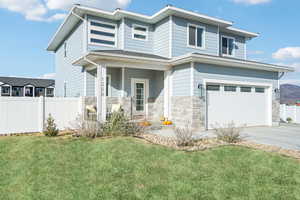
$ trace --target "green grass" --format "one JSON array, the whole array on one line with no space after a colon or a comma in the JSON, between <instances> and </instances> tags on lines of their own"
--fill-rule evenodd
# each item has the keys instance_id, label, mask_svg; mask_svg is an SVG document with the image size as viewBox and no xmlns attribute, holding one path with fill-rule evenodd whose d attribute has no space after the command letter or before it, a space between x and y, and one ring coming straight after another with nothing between
<instances>
[{"instance_id":1,"label":"green grass","mask_svg":"<svg viewBox=\"0 0 300 200\"><path fill-rule=\"evenodd\" d=\"M187 153L149 144L130 138L120 138L101 140L49 138L29 136L25 137L14 137L0 138L0 200L10 199L14 200L33 199L41 200L45 199L54 200L76 199L80 200L97 199L181 199L185 200L192 199L254 199L283 199L287 200L294 199L300 199L300 163L296 160L265 152L238 147L227 146L201 152Z\"/></svg>"}]
</instances>

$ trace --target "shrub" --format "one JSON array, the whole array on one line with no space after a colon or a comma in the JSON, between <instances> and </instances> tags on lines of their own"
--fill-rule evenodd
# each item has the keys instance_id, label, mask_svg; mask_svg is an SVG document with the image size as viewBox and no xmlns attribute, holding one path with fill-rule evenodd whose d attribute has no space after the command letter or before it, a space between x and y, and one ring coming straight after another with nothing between
<instances>
[{"instance_id":1,"label":"shrub","mask_svg":"<svg viewBox=\"0 0 300 200\"><path fill-rule=\"evenodd\" d=\"M47 121L45 125L46 126L44 132L45 136L53 137L58 135L59 131L57 128L57 124L56 126L54 118L51 115L50 113L47 119Z\"/></svg>"},{"instance_id":2,"label":"shrub","mask_svg":"<svg viewBox=\"0 0 300 200\"><path fill-rule=\"evenodd\" d=\"M241 135L242 128L236 127L234 122L232 122L224 126L223 127L218 124L217 123L214 127L214 131L217 137L217 139L228 143L236 143L242 140Z\"/></svg>"},{"instance_id":3,"label":"shrub","mask_svg":"<svg viewBox=\"0 0 300 200\"><path fill-rule=\"evenodd\" d=\"M293 123L291 122L293 121L291 117L289 117L285 120L289 123Z\"/></svg>"},{"instance_id":4,"label":"shrub","mask_svg":"<svg viewBox=\"0 0 300 200\"><path fill-rule=\"evenodd\" d=\"M139 125L138 123L130 122L129 118L127 117L122 109L118 110L120 111L116 111L111 114L107 121L104 125L103 130L105 135L112 136L128 136L137 135L143 132L144 128L144 127Z\"/></svg>"},{"instance_id":5,"label":"shrub","mask_svg":"<svg viewBox=\"0 0 300 200\"><path fill-rule=\"evenodd\" d=\"M76 136L80 136L85 137L94 138L98 137L103 136L103 126L100 122L96 121L88 121L84 120L83 116L78 116L74 122L72 124L72 129L77 131L77 132Z\"/></svg>"},{"instance_id":6,"label":"shrub","mask_svg":"<svg viewBox=\"0 0 300 200\"><path fill-rule=\"evenodd\" d=\"M177 145L178 146L189 146L193 144L193 133L191 129L188 124L183 128L175 128L175 134Z\"/></svg>"}]
</instances>

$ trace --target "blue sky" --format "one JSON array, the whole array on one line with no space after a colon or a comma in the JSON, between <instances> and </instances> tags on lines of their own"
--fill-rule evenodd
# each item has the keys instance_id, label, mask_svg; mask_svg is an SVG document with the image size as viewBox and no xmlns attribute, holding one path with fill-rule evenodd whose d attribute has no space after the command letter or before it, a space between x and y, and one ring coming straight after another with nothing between
<instances>
[{"instance_id":1,"label":"blue sky","mask_svg":"<svg viewBox=\"0 0 300 200\"><path fill-rule=\"evenodd\" d=\"M115 7L121 7L131 11L151 15L159 10L168 4L189 10L236 22L234 26L240 28L251 31L261 33L259 37L248 42L247 50L248 54L248 59L258 60L263 62L290 65L297 68L297 72L285 75L283 82L287 82L300 84L300 14L299 10L300 6L300 1L294 0L185 0L153 0L149 1L141 0L77 0L79 1L71 0L0 0L1 35L0 40L0 56L1 62L0 69L0 76L13 76L40 77L55 72L54 63L54 55L45 50L50 39L57 29L61 22L68 8L75 2L79 2L86 5L88 4L109 10Z\"/></svg>"}]
</instances>

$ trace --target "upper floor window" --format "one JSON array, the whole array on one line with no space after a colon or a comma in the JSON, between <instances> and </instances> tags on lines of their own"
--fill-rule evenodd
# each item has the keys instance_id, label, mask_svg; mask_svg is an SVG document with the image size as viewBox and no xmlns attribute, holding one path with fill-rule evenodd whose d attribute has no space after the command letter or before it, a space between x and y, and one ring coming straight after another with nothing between
<instances>
[{"instance_id":1,"label":"upper floor window","mask_svg":"<svg viewBox=\"0 0 300 200\"><path fill-rule=\"evenodd\" d=\"M148 27L143 26L139 25L133 25L132 30L132 37L133 39L142 40L148 40Z\"/></svg>"},{"instance_id":2,"label":"upper floor window","mask_svg":"<svg viewBox=\"0 0 300 200\"><path fill-rule=\"evenodd\" d=\"M222 36L221 40L222 42L221 41L222 45L222 55L225 56L234 56L234 52L235 40L234 38L225 36Z\"/></svg>"},{"instance_id":3,"label":"upper floor window","mask_svg":"<svg viewBox=\"0 0 300 200\"><path fill-rule=\"evenodd\" d=\"M188 25L188 46L198 48L204 48L205 40L205 28L200 26L194 25Z\"/></svg>"},{"instance_id":4,"label":"upper floor window","mask_svg":"<svg viewBox=\"0 0 300 200\"><path fill-rule=\"evenodd\" d=\"M99 45L115 47L116 45L116 25L111 23L96 21L90 21L89 26L89 43L95 45Z\"/></svg>"},{"instance_id":5,"label":"upper floor window","mask_svg":"<svg viewBox=\"0 0 300 200\"><path fill-rule=\"evenodd\" d=\"M4 96L10 96L10 92L11 88L10 86L2 86L1 89L1 95Z\"/></svg>"}]
</instances>

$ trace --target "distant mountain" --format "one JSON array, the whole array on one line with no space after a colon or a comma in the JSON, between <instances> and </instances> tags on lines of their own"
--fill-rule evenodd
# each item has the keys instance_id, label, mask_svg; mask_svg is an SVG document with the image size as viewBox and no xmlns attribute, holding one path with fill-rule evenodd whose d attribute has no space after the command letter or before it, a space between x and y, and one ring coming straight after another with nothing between
<instances>
[{"instance_id":1,"label":"distant mountain","mask_svg":"<svg viewBox=\"0 0 300 200\"><path fill-rule=\"evenodd\" d=\"M300 101L300 86L289 84L284 84L280 86L281 96L281 104L293 104L297 102L295 101Z\"/></svg>"}]
</instances>

